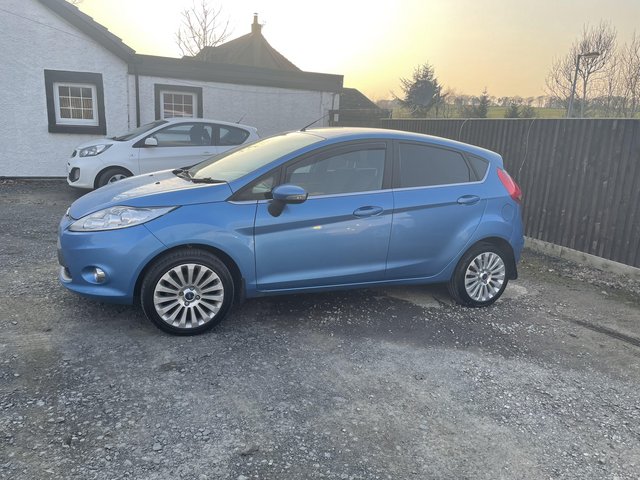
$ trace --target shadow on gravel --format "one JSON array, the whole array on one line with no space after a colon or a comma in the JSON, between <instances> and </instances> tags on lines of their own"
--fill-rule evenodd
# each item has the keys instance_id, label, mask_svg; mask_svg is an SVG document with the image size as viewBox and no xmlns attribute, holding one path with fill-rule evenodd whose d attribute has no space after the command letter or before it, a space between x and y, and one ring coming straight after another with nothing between
<instances>
[{"instance_id":1,"label":"shadow on gravel","mask_svg":"<svg viewBox=\"0 0 640 480\"><path fill-rule=\"evenodd\" d=\"M509 336L491 327L497 322L504 322L510 315L507 302L484 309L468 309L451 304L444 286L421 286L410 290L412 301L394 298L395 291L370 289L328 293L290 295L250 300L235 310L219 328L226 330L233 329L237 325L257 322L271 329L281 329L314 332L332 336L339 336L351 342L373 339L425 347L434 346L487 350L507 357L524 352L522 348L505 339Z\"/></svg>"}]
</instances>

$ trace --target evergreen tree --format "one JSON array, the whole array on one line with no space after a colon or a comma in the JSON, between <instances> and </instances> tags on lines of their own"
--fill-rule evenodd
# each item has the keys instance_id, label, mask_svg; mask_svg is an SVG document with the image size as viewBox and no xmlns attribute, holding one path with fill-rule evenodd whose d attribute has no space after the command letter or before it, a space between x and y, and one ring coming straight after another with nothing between
<instances>
[{"instance_id":1,"label":"evergreen tree","mask_svg":"<svg viewBox=\"0 0 640 480\"><path fill-rule=\"evenodd\" d=\"M435 75L435 69L428 63L416 67L411 79L401 78L400 80L404 98L397 98L401 105L410 110L413 117L426 117L431 110L435 108L436 117L440 107L443 103L446 95L442 93L442 87L439 83Z\"/></svg>"},{"instance_id":2,"label":"evergreen tree","mask_svg":"<svg viewBox=\"0 0 640 480\"><path fill-rule=\"evenodd\" d=\"M512 103L506 111L504 117L505 118L520 118L520 113L518 105L514 103Z\"/></svg>"}]
</instances>

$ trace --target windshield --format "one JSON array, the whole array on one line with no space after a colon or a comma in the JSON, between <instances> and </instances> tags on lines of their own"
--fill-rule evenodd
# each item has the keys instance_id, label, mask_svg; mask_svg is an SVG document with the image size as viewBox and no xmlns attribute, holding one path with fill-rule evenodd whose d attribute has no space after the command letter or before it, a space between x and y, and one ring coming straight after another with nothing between
<instances>
[{"instance_id":1,"label":"windshield","mask_svg":"<svg viewBox=\"0 0 640 480\"><path fill-rule=\"evenodd\" d=\"M157 120L151 123L146 124L131 130L124 134L112 137L111 138L112 140L121 141L127 141L132 139L154 128L169 122L164 120Z\"/></svg>"},{"instance_id":2,"label":"windshield","mask_svg":"<svg viewBox=\"0 0 640 480\"><path fill-rule=\"evenodd\" d=\"M264 139L249 145L213 157L189 169L189 176L196 179L210 178L228 182L233 181L285 155L322 140L322 138L311 134L300 132L294 132Z\"/></svg>"}]
</instances>

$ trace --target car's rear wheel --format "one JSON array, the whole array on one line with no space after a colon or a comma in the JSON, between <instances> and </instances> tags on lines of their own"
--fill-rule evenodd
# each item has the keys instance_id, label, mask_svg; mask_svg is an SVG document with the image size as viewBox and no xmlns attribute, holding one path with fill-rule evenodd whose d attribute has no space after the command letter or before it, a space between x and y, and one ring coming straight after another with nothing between
<instances>
[{"instance_id":1,"label":"car's rear wheel","mask_svg":"<svg viewBox=\"0 0 640 480\"><path fill-rule=\"evenodd\" d=\"M193 335L203 333L218 324L226 315L233 302L234 290L233 279L226 265L217 257L209 252L199 249L182 249L171 253L157 261L145 275L141 288L141 303L146 316L159 328L169 333L181 335Z\"/></svg>"},{"instance_id":2,"label":"car's rear wheel","mask_svg":"<svg viewBox=\"0 0 640 480\"><path fill-rule=\"evenodd\" d=\"M465 253L459 262L448 284L449 291L454 300L459 304L472 307L484 307L492 304L502 295L508 283L509 276L508 267L509 263L507 254L496 244L482 242L475 245Z\"/></svg>"},{"instance_id":3,"label":"car's rear wheel","mask_svg":"<svg viewBox=\"0 0 640 480\"><path fill-rule=\"evenodd\" d=\"M99 175L96 184L97 187L101 187L108 184L116 182L123 179L131 176L130 172L122 168L117 167L113 167L107 169Z\"/></svg>"}]
</instances>

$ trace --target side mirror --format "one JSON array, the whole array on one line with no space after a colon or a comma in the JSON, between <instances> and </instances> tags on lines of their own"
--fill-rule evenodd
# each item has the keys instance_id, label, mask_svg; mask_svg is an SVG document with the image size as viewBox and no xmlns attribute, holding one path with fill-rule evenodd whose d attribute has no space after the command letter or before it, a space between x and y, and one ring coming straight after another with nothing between
<instances>
[{"instance_id":1,"label":"side mirror","mask_svg":"<svg viewBox=\"0 0 640 480\"><path fill-rule=\"evenodd\" d=\"M269 205L268 210L271 215L275 217L280 216L286 204L299 204L304 202L307 200L308 194L303 188L295 185L287 184L276 186L272 191L272 200Z\"/></svg>"},{"instance_id":2,"label":"side mirror","mask_svg":"<svg viewBox=\"0 0 640 480\"><path fill-rule=\"evenodd\" d=\"M151 137L147 137L144 142L144 145L148 147L153 147L158 146L158 142L156 138Z\"/></svg>"}]
</instances>

